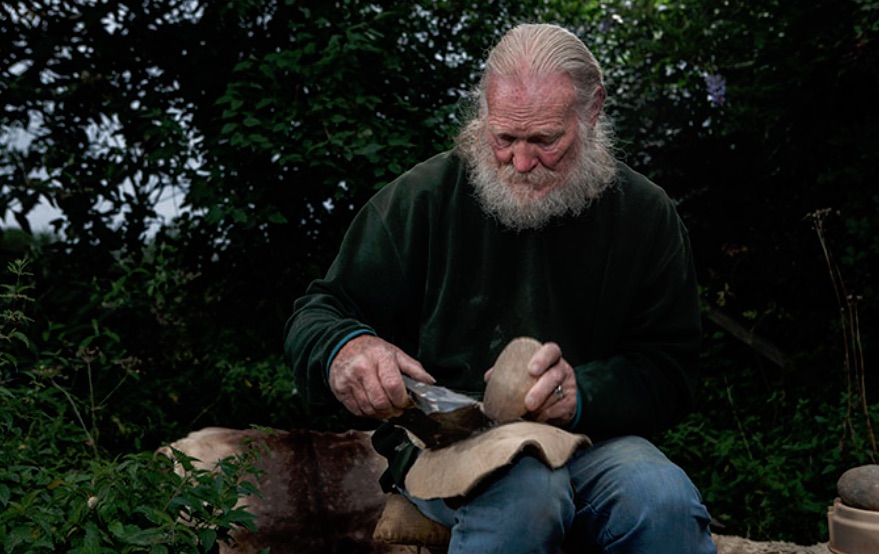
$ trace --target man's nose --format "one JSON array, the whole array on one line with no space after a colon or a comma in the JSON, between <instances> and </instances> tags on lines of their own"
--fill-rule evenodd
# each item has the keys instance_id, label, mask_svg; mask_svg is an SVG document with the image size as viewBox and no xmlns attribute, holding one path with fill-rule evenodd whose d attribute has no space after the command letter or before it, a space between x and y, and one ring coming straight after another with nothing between
<instances>
[{"instance_id":1,"label":"man's nose","mask_svg":"<svg viewBox=\"0 0 879 554\"><path fill-rule=\"evenodd\" d=\"M518 141L513 148L513 164L516 170L520 173L526 173L534 169L538 163L538 159L532 145L524 141Z\"/></svg>"}]
</instances>

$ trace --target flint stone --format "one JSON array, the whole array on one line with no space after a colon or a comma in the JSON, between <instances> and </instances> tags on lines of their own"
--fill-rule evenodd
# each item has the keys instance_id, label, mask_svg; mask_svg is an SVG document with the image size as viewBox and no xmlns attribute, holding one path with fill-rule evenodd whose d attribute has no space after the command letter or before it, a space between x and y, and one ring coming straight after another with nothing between
<instances>
[{"instance_id":1,"label":"flint stone","mask_svg":"<svg viewBox=\"0 0 879 554\"><path fill-rule=\"evenodd\" d=\"M851 507L873 511L879 511L879 465L865 465L850 469L841 476L837 483L837 492L843 503Z\"/></svg>"},{"instance_id":2,"label":"flint stone","mask_svg":"<svg viewBox=\"0 0 879 554\"><path fill-rule=\"evenodd\" d=\"M513 421L525 415L528 410L525 405L525 398L527 394L537 381L537 378L530 375L527 369L528 362L541 346L540 342L535 339L527 337L520 337L510 341L497 358L492 370L491 377L486 385L484 396L483 407L484 412L491 420L502 423Z\"/></svg>"}]
</instances>

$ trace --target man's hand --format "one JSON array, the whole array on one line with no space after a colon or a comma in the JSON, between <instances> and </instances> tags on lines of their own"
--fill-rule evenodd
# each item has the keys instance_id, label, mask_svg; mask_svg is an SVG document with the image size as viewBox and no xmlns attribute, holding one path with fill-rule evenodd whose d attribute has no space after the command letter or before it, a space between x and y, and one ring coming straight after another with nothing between
<instances>
[{"instance_id":1,"label":"man's hand","mask_svg":"<svg viewBox=\"0 0 879 554\"><path fill-rule=\"evenodd\" d=\"M534 354L528 365L528 372L539 379L525 397L525 404L534 420L551 424L562 427L570 423L576 414L578 397L576 378L572 367L563 357L560 347L555 343L549 342L542 345L540 349ZM561 384L561 393L556 392Z\"/></svg>"},{"instance_id":2,"label":"man's hand","mask_svg":"<svg viewBox=\"0 0 879 554\"><path fill-rule=\"evenodd\" d=\"M329 382L331 390L338 400L355 415L379 419L385 419L398 414L411 403L400 374L405 374L417 380L433 384L436 380L426 372L418 361L412 358L395 346L375 336L369 335L361 335L350 340L338 352L331 365L329 373Z\"/></svg>"}]
</instances>

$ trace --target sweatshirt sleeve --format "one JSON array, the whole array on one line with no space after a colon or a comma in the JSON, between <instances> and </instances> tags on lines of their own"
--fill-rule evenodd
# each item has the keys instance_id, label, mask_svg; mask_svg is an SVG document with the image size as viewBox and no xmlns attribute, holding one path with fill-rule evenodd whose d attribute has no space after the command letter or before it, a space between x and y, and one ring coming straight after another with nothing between
<instances>
[{"instance_id":1,"label":"sweatshirt sleeve","mask_svg":"<svg viewBox=\"0 0 879 554\"><path fill-rule=\"evenodd\" d=\"M436 202L431 199L443 189L442 184L448 174L452 180L460 173L448 154L441 154L416 166L376 193L357 214L346 232L336 257L324 277L311 283L303 296L295 302L293 312L285 327L285 356L293 371L297 389L311 415L347 413L331 393L328 383L329 363L346 341L363 334L375 334L413 355L418 343L418 324L422 302L431 222L435 218L431 211Z\"/></svg>"},{"instance_id":2,"label":"sweatshirt sleeve","mask_svg":"<svg viewBox=\"0 0 879 554\"><path fill-rule=\"evenodd\" d=\"M294 372L296 386L306 405L314 413L337 412L343 409L329 389L328 382L329 363L344 343L361 334L379 334L379 330L389 327L388 320L393 318L405 296L405 291L397 248L388 233L379 210L370 202L357 215L346 233L339 251L326 276L311 283L303 296L295 302L293 313L285 325L285 354Z\"/></svg>"}]
</instances>

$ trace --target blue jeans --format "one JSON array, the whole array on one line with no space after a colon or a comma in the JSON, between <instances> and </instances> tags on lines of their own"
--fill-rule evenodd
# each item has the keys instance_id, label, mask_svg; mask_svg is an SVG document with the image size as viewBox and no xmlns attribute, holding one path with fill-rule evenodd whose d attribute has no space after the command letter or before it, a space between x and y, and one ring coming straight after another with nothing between
<instances>
[{"instance_id":1,"label":"blue jeans","mask_svg":"<svg viewBox=\"0 0 879 554\"><path fill-rule=\"evenodd\" d=\"M709 529L709 515L696 488L684 472L647 440L637 437L623 437L601 442L577 452L565 466L552 470L533 456L524 455L486 480L461 502L419 499L406 495L428 517L452 529L449 553L558 553L562 545L568 552L639 553L660 554L717 553Z\"/></svg>"}]
</instances>

